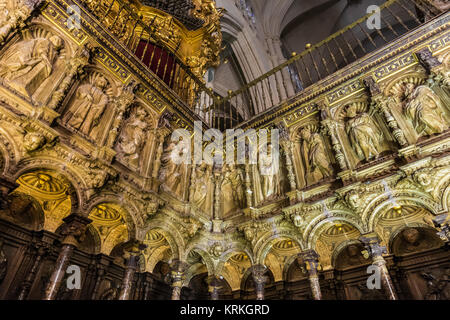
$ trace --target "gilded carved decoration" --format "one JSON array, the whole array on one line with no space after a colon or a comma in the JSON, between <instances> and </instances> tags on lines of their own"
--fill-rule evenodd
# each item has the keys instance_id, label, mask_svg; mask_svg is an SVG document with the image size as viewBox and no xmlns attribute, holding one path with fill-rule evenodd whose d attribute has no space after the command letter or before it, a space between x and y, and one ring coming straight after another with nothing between
<instances>
[{"instance_id":1,"label":"gilded carved decoration","mask_svg":"<svg viewBox=\"0 0 450 320\"><path fill-rule=\"evenodd\" d=\"M290 133L283 143L279 172L271 172L270 156L262 157L259 165L213 167L205 164L193 167L173 164L170 155L178 143L165 143L174 122L183 127L193 119L177 113L170 120L160 115L168 104L164 89L134 76L126 59L119 60L111 48L97 44L85 46L69 36L63 27L55 23L50 31L31 25L5 45L0 54L0 76L3 82L0 110L0 146L2 175L19 183L12 208L43 216L42 229L55 232L70 213L79 213L92 220L92 225L101 240L101 253L109 254L118 246L135 237L148 244L143 253L146 270L152 271L159 261L188 257L194 248L203 253L194 260L214 274L226 262L224 276L235 290L253 263L267 263L277 281L283 279L283 272L291 256L309 248L317 250L323 270L340 265L343 269L367 262L355 241L365 232L375 231L389 252L409 253L436 247L437 242L420 242L435 231L432 218L448 211L450 164L448 158L449 97L448 84L449 53L444 40L439 40L438 55L435 50L420 55L428 67L420 66L414 55L401 53L386 65L376 65L363 78L351 79L340 88L326 87L317 100L298 103L286 117L277 119L284 122ZM212 34L190 59L193 72L198 74L215 59L221 43L220 34ZM196 2L196 14L210 26L218 23L217 9L205 0ZM23 97L43 105L30 107L37 116L44 106L52 110L51 116L23 121ZM173 41L179 39L173 26L177 22L170 18L159 21L162 40ZM121 39L132 31L120 22L113 34ZM119 297L117 288L104 288L101 298ZM402 157L410 151L416 158L407 157L398 163L383 156ZM430 298L435 297L434 287L440 287L439 281L430 285ZM333 253L342 250L342 256L334 266ZM97 3L85 1L92 11ZM0 35L5 26L0 16ZM0 252L0 279L3 257ZM79 231L76 242L83 240ZM398 66L394 74L390 65ZM272 152L270 144L264 151Z\"/></svg>"}]
</instances>

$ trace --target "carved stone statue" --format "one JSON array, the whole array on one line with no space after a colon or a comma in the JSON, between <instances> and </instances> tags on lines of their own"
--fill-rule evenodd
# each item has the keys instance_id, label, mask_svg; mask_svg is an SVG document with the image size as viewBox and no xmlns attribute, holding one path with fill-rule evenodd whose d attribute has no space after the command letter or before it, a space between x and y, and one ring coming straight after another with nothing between
<instances>
[{"instance_id":1,"label":"carved stone statue","mask_svg":"<svg viewBox=\"0 0 450 320\"><path fill-rule=\"evenodd\" d=\"M348 106L346 112L349 119L346 123L346 130L352 146L359 158L367 160L378 157L381 151L381 145L383 141L383 134L367 113L363 112L358 114L356 105L353 104Z\"/></svg>"},{"instance_id":2,"label":"carved stone statue","mask_svg":"<svg viewBox=\"0 0 450 320\"><path fill-rule=\"evenodd\" d=\"M149 127L149 125L145 120L149 114L142 108L137 108L125 125L122 131L118 141L119 142L118 147L120 153L123 159L124 159L130 164L135 167L139 165L139 158L140 158L142 149L146 140L146 132Z\"/></svg>"},{"instance_id":3,"label":"carved stone statue","mask_svg":"<svg viewBox=\"0 0 450 320\"><path fill-rule=\"evenodd\" d=\"M429 135L443 132L448 129L448 125L445 120L442 102L439 98L431 89L426 86L422 85L415 88L414 84L406 84L405 93L407 97L404 107L405 116L411 121L415 129L419 135Z\"/></svg>"},{"instance_id":4,"label":"carved stone statue","mask_svg":"<svg viewBox=\"0 0 450 320\"><path fill-rule=\"evenodd\" d=\"M108 96L104 92L107 86L108 82L103 76L99 76L95 80L93 84L89 83L81 85L77 90L75 99L65 116L64 121L70 126L85 135L94 138L91 133L94 127L98 126L102 115L109 100Z\"/></svg>"},{"instance_id":5,"label":"carved stone statue","mask_svg":"<svg viewBox=\"0 0 450 320\"><path fill-rule=\"evenodd\" d=\"M301 136L303 140L301 148L305 171L305 175L308 186L332 175L333 172L327 153L326 153L324 144L319 134L315 133L311 133L310 128L304 128L301 132Z\"/></svg>"},{"instance_id":6,"label":"carved stone statue","mask_svg":"<svg viewBox=\"0 0 450 320\"><path fill-rule=\"evenodd\" d=\"M192 187L193 187L191 200L197 208L201 209L204 213L210 213L212 208L213 203L214 187L214 182L212 179L212 168L205 163L196 168L193 177Z\"/></svg>"},{"instance_id":7,"label":"carved stone statue","mask_svg":"<svg viewBox=\"0 0 450 320\"><path fill-rule=\"evenodd\" d=\"M185 189L187 186L188 168L186 164L176 164L172 159L172 153L177 150L177 145L184 142L180 141L178 143L174 142L171 142L165 151L161 158L161 173L159 179L163 182L162 185L163 190L171 192L180 198L184 198ZM179 151L184 154L183 150Z\"/></svg>"},{"instance_id":8,"label":"carved stone statue","mask_svg":"<svg viewBox=\"0 0 450 320\"><path fill-rule=\"evenodd\" d=\"M224 176L221 187L222 196L223 212L224 215L231 213L237 209L243 208L244 204L244 200L243 175L241 170L234 165L225 165L223 169L223 174Z\"/></svg>"},{"instance_id":9,"label":"carved stone statue","mask_svg":"<svg viewBox=\"0 0 450 320\"><path fill-rule=\"evenodd\" d=\"M53 70L53 66L59 53L59 50L63 47L63 42L61 38L57 36L52 36L48 38L39 38L20 41L12 46L0 62L0 77L14 89L27 96L32 96L33 94L51 74Z\"/></svg>"},{"instance_id":10,"label":"carved stone statue","mask_svg":"<svg viewBox=\"0 0 450 320\"><path fill-rule=\"evenodd\" d=\"M279 155L273 153L272 147L269 143L266 147L262 147L267 151L260 154L259 164L261 177L262 177L262 189L263 195L265 200L271 200L281 195L282 192L281 187L281 181L280 170L275 167L275 162L280 160L275 158Z\"/></svg>"}]
</instances>

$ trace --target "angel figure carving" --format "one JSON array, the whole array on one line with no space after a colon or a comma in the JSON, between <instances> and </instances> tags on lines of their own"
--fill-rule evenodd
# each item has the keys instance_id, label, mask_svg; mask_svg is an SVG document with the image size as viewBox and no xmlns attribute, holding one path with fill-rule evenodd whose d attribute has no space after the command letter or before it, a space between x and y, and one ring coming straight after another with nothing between
<instances>
[{"instance_id":1,"label":"angel figure carving","mask_svg":"<svg viewBox=\"0 0 450 320\"><path fill-rule=\"evenodd\" d=\"M109 96L104 92L108 84L107 80L103 76L99 76L91 83L87 83L80 86L77 90L75 99L65 116L64 121L71 127L85 135L94 138L91 133L94 127L98 126L102 115L109 101Z\"/></svg>"},{"instance_id":2,"label":"angel figure carving","mask_svg":"<svg viewBox=\"0 0 450 320\"><path fill-rule=\"evenodd\" d=\"M364 112L358 114L356 104L352 104L347 107L346 112L347 116L349 119L346 123L346 130L350 140L350 142L358 157L362 158L366 160L370 160L373 158L377 158L381 152L381 145L383 141L383 134L368 114Z\"/></svg>"},{"instance_id":3,"label":"angel figure carving","mask_svg":"<svg viewBox=\"0 0 450 320\"><path fill-rule=\"evenodd\" d=\"M61 48L63 47L63 42L61 38L57 36L52 36L47 39L42 37L31 39L21 41L11 46L11 47L0 62L0 77L4 79L10 86L19 92L27 96L32 96L42 84L52 73L54 64Z\"/></svg>"},{"instance_id":4,"label":"angel figure carving","mask_svg":"<svg viewBox=\"0 0 450 320\"><path fill-rule=\"evenodd\" d=\"M429 87L422 85L415 88L414 84L408 83L405 87L405 96L407 96L404 106L404 111L405 115L412 123L415 129L419 135L430 135L442 132L449 128L446 122L443 110L444 110L441 100L439 98Z\"/></svg>"}]
</instances>

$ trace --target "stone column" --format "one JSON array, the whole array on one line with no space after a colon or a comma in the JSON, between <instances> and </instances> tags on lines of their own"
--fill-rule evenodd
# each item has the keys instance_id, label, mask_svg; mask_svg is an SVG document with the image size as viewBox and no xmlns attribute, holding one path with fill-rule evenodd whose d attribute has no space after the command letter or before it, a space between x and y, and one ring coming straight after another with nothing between
<instances>
[{"instance_id":1,"label":"stone column","mask_svg":"<svg viewBox=\"0 0 450 320\"><path fill-rule=\"evenodd\" d=\"M293 191L297 189L295 175L293 167L292 150L292 143L288 138L285 140L281 140L281 144L286 156L286 168L288 172L288 178L290 185L290 190Z\"/></svg>"},{"instance_id":2,"label":"stone column","mask_svg":"<svg viewBox=\"0 0 450 320\"><path fill-rule=\"evenodd\" d=\"M179 260L175 260L170 263L172 283L171 282L172 290L172 300L180 300L181 298L181 290L183 286L183 282L185 278L184 272L185 272L187 268L187 264Z\"/></svg>"},{"instance_id":3,"label":"stone column","mask_svg":"<svg viewBox=\"0 0 450 320\"><path fill-rule=\"evenodd\" d=\"M77 247L79 243L83 241L88 224L93 221L77 214L72 214L63 219L64 223L62 227L61 233L64 237L59 255L56 262L55 267L45 291L44 300L54 300L60 287L74 250Z\"/></svg>"},{"instance_id":4,"label":"stone column","mask_svg":"<svg viewBox=\"0 0 450 320\"><path fill-rule=\"evenodd\" d=\"M314 300L321 300L322 296L320 287L318 270L319 262L319 255L313 250L309 250L301 253L299 255L298 261L300 266L304 267L308 273L308 276Z\"/></svg>"},{"instance_id":5,"label":"stone column","mask_svg":"<svg viewBox=\"0 0 450 320\"><path fill-rule=\"evenodd\" d=\"M134 276L138 267L139 259L142 250L147 247L139 241L134 240L125 247L124 252L125 250L124 257L126 261L126 267L125 274L122 280L121 290L119 296L118 300L129 300L130 298L133 286Z\"/></svg>"},{"instance_id":6,"label":"stone column","mask_svg":"<svg viewBox=\"0 0 450 320\"><path fill-rule=\"evenodd\" d=\"M184 273L179 271L173 271L172 274L172 295L171 299L174 300L180 300L181 298L181 293L182 285L184 278Z\"/></svg>"},{"instance_id":7,"label":"stone column","mask_svg":"<svg viewBox=\"0 0 450 320\"><path fill-rule=\"evenodd\" d=\"M219 300L220 279L220 278L214 275L210 276L206 279L208 286L208 291L210 294L210 300Z\"/></svg>"},{"instance_id":8,"label":"stone column","mask_svg":"<svg viewBox=\"0 0 450 320\"><path fill-rule=\"evenodd\" d=\"M318 105L321 110L321 123L323 127L322 130L324 133L330 136L333 150L334 150L335 156L341 170L344 171L348 170L348 168L344 154L336 132L337 126L336 122L329 118L327 107L323 105Z\"/></svg>"},{"instance_id":9,"label":"stone column","mask_svg":"<svg viewBox=\"0 0 450 320\"><path fill-rule=\"evenodd\" d=\"M254 265L252 268L252 274L255 285L256 300L264 300L265 289L265 285L269 277L265 276L265 275L267 271L267 267L263 265L259 264L258 265Z\"/></svg>"},{"instance_id":10,"label":"stone column","mask_svg":"<svg viewBox=\"0 0 450 320\"><path fill-rule=\"evenodd\" d=\"M383 114L389 127L391 130L394 137L402 148L407 147L408 143L405 136L403 132L399 127L397 122L390 110L390 103L401 103L395 101L393 97L388 98L383 95L378 85L372 77L368 77L364 79L364 83L369 90L372 98L380 112Z\"/></svg>"},{"instance_id":11,"label":"stone column","mask_svg":"<svg viewBox=\"0 0 450 320\"><path fill-rule=\"evenodd\" d=\"M36 252L34 256L34 261L32 266L24 281L22 282L20 292L18 298L18 300L26 300L28 296L31 286L35 278L37 272L40 266L41 262L48 252L49 248L45 246L40 245L36 250Z\"/></svg>"},{"instance_id":12,"label":"stone column","mask_svg":"<svg viewBox=\"0 0 450 320\"><path fill-rule=\"evenodd\" d=\"M364 234L360 239L364 245L370 257L372 257L373 265L377 266L380 272L381 280L383 286L390 300L398 300L392 281L386 266L386 262L382 255L387 252L386 247L380 245L378 236L374 233Z\"/></svg>"},{"instance_id":13,"label":"stone column","mask_svg":"<svg viewBox=\"0 0 450 320\"><path fill-rule=\"evenodd\" d=\"M96 300L98 295L98 292L100 287L101 281L102 281L105 274L105 270L103 266L99 266L98 268L97 266L97 274L95 282L93 291L91 297L92 300Z\"/></svg>"}]
</instances>

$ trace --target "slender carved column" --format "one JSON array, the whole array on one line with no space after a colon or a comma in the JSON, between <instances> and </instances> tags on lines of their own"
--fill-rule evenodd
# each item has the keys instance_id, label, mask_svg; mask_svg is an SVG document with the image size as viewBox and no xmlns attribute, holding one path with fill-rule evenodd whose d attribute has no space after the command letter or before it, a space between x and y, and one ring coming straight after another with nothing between
<instances>
[{"instance_id":1,"label":"slender carved column","mask_svg":"<svg viewBox=\"0 0 450 320\"><path fill-rule=\"evenodd\" d=\"M98 266L97 269L97 276L95 282L93 291L91 297L92 300L96 300L98 295L98 292L100 287L101 281L102 281L105 274L105 268L102 266Z\"/></svg>"},{"instance_id":2,"label":"slender carved column","mask_svg":"<svg viewBox=\"0 0 450 320\"><path fill-rule=\"evenodd\" d=\"M221 218L221 200L220 202L221 194L221 187L223 180L223 175L220 173L215 173L215 177L214 182L215 182L214 203L214 211L213 216L214 220L222 219Z\"/></svg>"},{"instance_id":3,"label":"slender carved column","mask_svg":"<svg viewBox=\"0 0 450 320\"><path fill-rule=\"evenodd\" d=\"M349 169L348 168L344 154L342 150L342 147L337 136L337 132L336 131L337 127L337 123L336 122L332 120L327 118L328 119L322 120L323 128L323 132L331 137L332 148L333 148L335 155L335 157L339 165L340 169L344 171Z\"/></svg>"},{"instance_id":4,"label":"slender carved column","mask_svg":"<svg viewBox=\"0 0 450 320\"><path fill-rule=\"evenodd\" d=\"M299 265L300 265L307 270L309 279L312 293L315 300L321 300L322 296L320 287L318 270L319 262L319 255L313 250L309 250L299 254Z\"/></svg>"},{"instance_id":5,"label":"slender carved column","mask_svg":"<svg viewBox=\"0 0 450 320\"><path fill-rule=\"evenodd\" d=\"M259 264L257 265L252 266L252 274L255 285L256 300L264 300L264 294L265 296L264 288L265 290L265 285L269 277L265 276L265 275L267 271L267 267Z\"/></svg>"},{"instance_id":6,"label":"slender carved column","mask_svg":"<svg viewBox=\"0 0 450 320\"><path fill-rule=\"evenodd\" d=\"M57 294L74 250L84 238L87 225L93 221L77 214L72 214L63 219L64 223L62 227L61 233L64 237L61 250L57 259L55 267L45 291L45 295L44 300L54 300Z\"/></svg>"},{"instance_id":7,"label":"slender carved column","mask_svg":"<svg viewBox=\"0 0 450 320\"><path fill-rule=\"evenodd\" d=\"M213 300L219 300L220 279L220 278L214 275L211 276L209 276L206 281L207 281L208 285L208 290L210 294L210 299Z\"/></svg>"},{"instance_id":8,"label":"slender carved column","mask_svg":"<svg viewBox=\"0 0 450 320\"><path fill-rule=\"evenodd\" d=\"M247 207L252 207L253 205L252 188L250 174L250 165L248 164L246 164L245 171L245 183L246 189L245 191L247 203Z\"/></svg>"},{"instance_id":9,"label":"slender carved column","mask_svg":"<svg viewBox=\"0 0 450 320\"><path fill-rule=\"evenodd\" d=\"M158 176L161 165L161 158L163 153L164 141L165 137L168 133L164 130L157 133L158 139L158 147L156 153L152 176L154 179L158 179Z\"/></svg>"},{"instance_id":10,"label":"slender carved column","mask_svg":"<svg viewBox=\"0 0 450 320\"><path fill-rule=\"evenodd\" d=\"M84 46L78 50L73 58L71 58L68 64L68 70L67 70L64 78L59 86L59 88L53 93L52 98L47 106L52 109L56 109L60 105L64 98L70 87L73 83L75 79L83 74L85 68L89 63L89 61L92 55L92 48L89 46Z\"/></svg>"},{"instance_id":11,"label":"slender carved column","mask_svg":"<svg viewBox=\"0 0 450 320\"><path fill-rule=\"evenodd\" d=\"M286 156L286 168L288 172L288 178L290 185L291 191L295 190L297 189L295 175L293 168L292 153L292 142L288 140L286 141L282 141L282 146L285 152Z\"/></svg>"},{"instance_id":12,"label":"slender carved column","mask_svg":"<svg viewBox=\"0 0 450 320\"><path fill-rule=\"evenodd\" d=\"M133 103L135 98L135 91L137 90L138 86L134 80L122 87L122 90L119 97L116 99L115 104L118 110L118 112L114 119L113 123L109 132L106 143L107 147L113 148L117 137L119 133L119 129L121 124L123 120L124 113L128 110Z\"/></svg>"},{"instance_id":13,"label":"slender carved column","mask_svg":"<svg viewBox=\"0 0 450 320\"><path fill-rule=\"evenodd\" d=\"M180 300L181 296L182 283L184 279L184 273L180 271L173 271L172 274L172 300Z\"/></svg>"},{"instance_id":14,"label":"slender carved column","mask_svg":"<svg viewBox=\"0 0 450 320\"><path fill-rule=\"evenodd\" d=\"M25 300L28 296L31 286L34 280L39 267L41 263L41 262L48 252L49 248L45 246L40 245L37 249L34 257L34 261L32 266L25 280L22 282L20 292L18 298L18 300Z\"/></svg>"},{"instance_id":15,"label":"slender carved column","mask_svg":"<svg viewBox=\"0 0 450 320\"><path fill-rule=\"evenodd\" d=\"M363 235L360 239L365 246L368 253L372 258L373 262L373 265L377 266L380 272L381 280L382 284L386 291L390 300L396 300L398 299L390 276L386 266L386 262L382 255L383 253L387 253L386 247L380 245L378 236L374 233L368 233L370 234Z\"/></svg>"},{"instance_id":16,"label":"slender carved column","mask_svg":"<svg viewBox=\"0 0 450 320\"><path fill-rule=\"evenodd\" d=\"M126 267L125 274L122 280L121 290L119 296L118 300L129 300L132 291L134 276L138 267L139 257L142 250L146 248L146 246L137 240L132 240L129 244L124 250L124 257L126 261Z\"/></svg>"},{"instance_id":17,"label":"slender carved column","mask_svg":"<svg viewBox=\"0 0 450 320\"><path fill-rule=\"evenodd\" d=\"M371 76L364 79L365 85L369 90L376 107L384 116L395 138L401 147L405 147L409 145L404 134L402 130L400 129L396 120L393 116L390 110L390 103L399 103L395 97L385 97L382 93L379 87Z\"/></svg>"}]
</instances>

